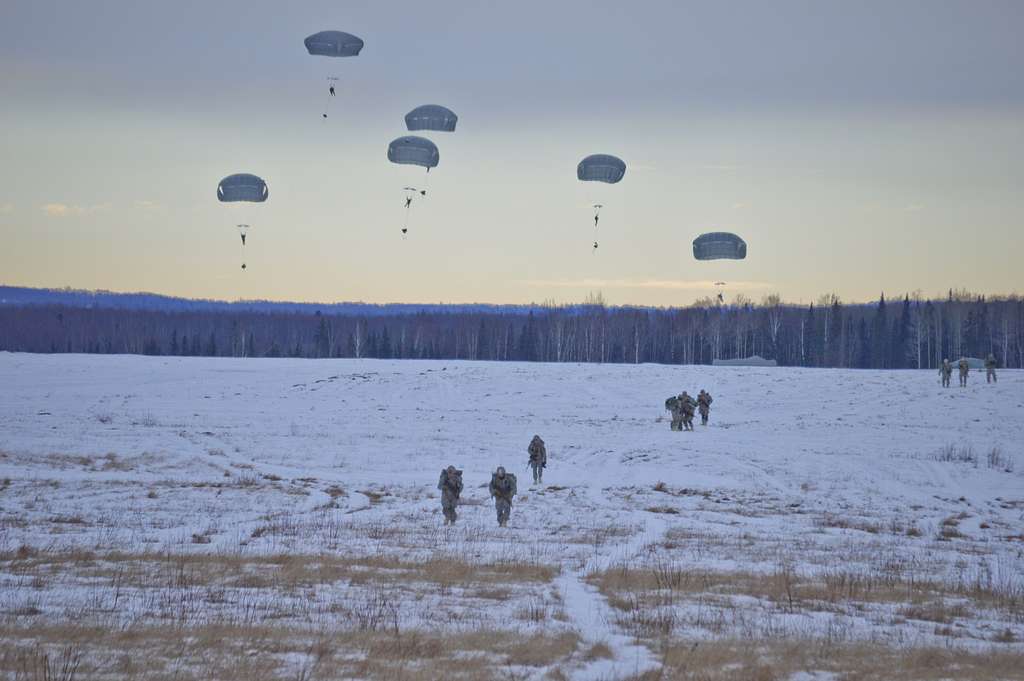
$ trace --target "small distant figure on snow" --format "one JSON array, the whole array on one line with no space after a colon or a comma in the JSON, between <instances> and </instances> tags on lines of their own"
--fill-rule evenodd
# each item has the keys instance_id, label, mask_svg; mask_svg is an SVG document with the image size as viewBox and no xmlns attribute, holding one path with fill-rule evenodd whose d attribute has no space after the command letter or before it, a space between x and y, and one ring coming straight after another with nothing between
<instances>
[{"instance_id":1,"label":"small distant figure on snow","mask_svg":"<svg viewBox=\"0 0 1024 681\"><path fill-rule=\"evenodd\" d=\"M997 381L996 370L997 362L993 353L989 353L985 361L986 379L987 383L996 383Z\"/></svg>"},{"instance_id":2,"label":"small distant figure on snow","mask_svg":"<svg viewBox=\"0 0 1024 681\"><path fill-rule=\"evenodd\" d=\"M539 435L535 435L532 439L528 447L528 452L529 456L528 465L532 468L534 484L541 484L542 480L543 470L546 466L547 460L546 448L543 440Z\"/></svg>"},{"instance_id":3,"label":"small distant figure on snow","mask_svg":"<svg viewBox=\"0 0 1024 681\"><path fill-rule=\"evenodd\" d=\"M950 387L951 377L953 369L949 359L947 357L943 362L939 369L939 371L941 378L942 387L946 388Z\"/></svg>"},{"instance_id":4,"label":"small distant figure on snow","mask_svg":"<svg viewBox=\"0 0 1024 681\"><path fill-rule=\"evenodd\" d=\"M489 494L494 498L497 515L497 520L500 527L506 527L511 511L513 497L517 494L516 479L515 475L505 471L504 467L499 466L492 476L489 486Z\"/></svg>"},{"instance_id":5,"label":"small distant figure on snow","mask_svg":"<svg viewBox=\"0 0 1024 681\"><path fill-rule=\"evenodd\" d=\"M966 387L969 374L969 361L965 358L961 358L958 363L960 387Z\"/></svg>"},{"instance_id":6,"label":"small distant figure on snow","mask_svg":"<svg viewBox=\"0 0 1024 681\"><path fill-rule=\"evenodd\" d=\"M456 509L463 487L462 472L450 464L446 469L442 470L437 487L441 492L442 509L445 519L445 525L455 524L457 517Z\"/></svg>"},{"instance_id":7,"label":"small distant figure on snow","mask_svg":"<svg viewBox=\"0 0 1024 681\"><path fill-rule=\"evenodd\" d=\"M710 408L713 401L712 396L702 388L699 394L697 400L698 409L701 416L703 426L708 425Z\"/></svg>"}]
</instances>

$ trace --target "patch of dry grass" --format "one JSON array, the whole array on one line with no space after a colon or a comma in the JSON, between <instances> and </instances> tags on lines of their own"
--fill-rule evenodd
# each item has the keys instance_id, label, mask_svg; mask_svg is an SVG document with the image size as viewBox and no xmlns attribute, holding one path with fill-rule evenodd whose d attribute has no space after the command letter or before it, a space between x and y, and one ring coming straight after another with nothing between
<instances>
[{"instance_id":1,"label":"patch of dry grass","mask_svg":"<svg viewBox=\"0 0 1024 681\"><path fill-rule=\"evenodd\" d=\"M630 612L674 604L677 599L740 596L756 598L772 604L785 612L835 610L837 606L858 606L883 603L901 606L900 614L907 618L946 623L969 616L973 609L996 609L1012 617L1019 617L1024 604L1024 583L1017 581L998 583L977 580L946 583L912 575L874 574L836 568L809 575L799 573L786 565L779 565L771 574L685 569L666 561L656 561L644 567L637 568L624 564L589 574L587 580L596 585L612 606L622 611Z\"/></svg>"},{"instance_id":2,"label":"patch of dry grass","mask_svg":"<svg viewBox=\"0 0 1024 681\"><path fill-rule=\"evenodd\" d=\"M954 678L987 681L1022 678L1022 655L1011 652L973 652L936 648L892 648L877 644L827 644L815 641L781 641L757 642L730 640L703 641L698 643L672 640L662 646L660 652L664 668L636 676L631 681L663 681L669 679L683 681L785 681L800 672L834 674L838 679L862 681L936 681Z\"/></svg>"},{"instance_id":3,"label":"patch of dry grass","mask_svg":"<svg viewBox=\"0 0 1024 681\"><path fill-rule=\"evenodd\" d=\"M0 676L35 681L71 681L77 679L134 679L138 681L198 681L214 678L229 681L291 681L347 679L351 678L411 681L446 679L474 681L504 677L506 669L521 667L549 667L569 658L578 649L579 637L571 632L524 636L512 631L482 630L448 634L419 631L401 632L307 629L266 626L215 625L200 627L152 626L117 629L66 624L18 628L0 624L0 640L15 642L0 653ZM73 669L71 675L41 675L44 663L54 670Z\"/></svg>"},{"instance_id":4,"label":"patch of dry grass","mask_svg":"<svg viewBox=\"0 0 1024 681\"><path fill-rule=\"evenodd\" d=\"M560 567L527 561L505 560L477 564L441 555L418 561L394 556L379 555L359 557L290 554L250 555L226 553L98 553L84 550L48 551L22 546L15 550L0 552L0 569L21 576L30 576L40 572L59 573L90 581L109 579L116 574L122 585L143 588L173 584L193 586L229 586L247 588L299 588L345 581L361 585L389 585L399 583L428 583L445 587L459 586L500 588L508 584L548 583L558 575ZM196 543L208 542L207 534L195 534L192 540Z\"/></svg>"},{"instance_id":5,"label":"patch of dry grass","mask_svg":"<svg viewBox=\"0 0 1024 681\"><path fill-rule=\"evenodd\" d=\"M610 660L615 658L614 653L608 644L604 642L597 642L590 647L583 655L583 659L589 662L603 659Z\"/></svg>"},{"instance_id":6,"label":"patch of dry grass","mask_svg":"<svg viewBox=\"0 0 1024 681\"><path fill-rule=\"evenodd\" d=\"M652 506L645 509L647 512L659 514L669 514L676 515L680 514L679 509L669 506L663 506Z\"/></svg>"}]
</instances>

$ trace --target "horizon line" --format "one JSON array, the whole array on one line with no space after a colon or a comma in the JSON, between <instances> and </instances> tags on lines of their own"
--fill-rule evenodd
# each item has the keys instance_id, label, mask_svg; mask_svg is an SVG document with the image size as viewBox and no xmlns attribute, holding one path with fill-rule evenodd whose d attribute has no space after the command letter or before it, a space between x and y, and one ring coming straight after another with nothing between
<instances>
[{"instance_id":1,"label":"horizon line","mask_svg":"<svg viewBox=\"0 0 1024 681\"><path fill-rule=\"evenodd\" d=\"M460 302L443 301L433 302L369 302L360 300L314 301L265 298L258 298L229 300L218 298L200 298L148 291L123 291L108 289L75 288L70 286L56 287L25 286L0 282L0 289L20 289L32 291L94 295L131 296L148 296L178 301L238 306L249 304L260 304L308 306L342 306L346 305L374 307L467 307L522 308L577 307L601 305L607 308L665 310L705 307L696 303L709 300L714 302L714 295L703 296L688 304L674 305L656 305L633 303L612 304L605 301L601 290L588 292L588 298L596 296L597 300L586 300L563 302L552 299L539 302L533 301L526 303ZM1016 290L1009 293L985 293L950 287L947 292L936 296L926 296L919 290L891 295L882 290L879 298L865 301L844 300L834 293L823 293L819 297L834 296L840 305L860 306L877 304L884 298L887 302L906 299L916 302L944 302L952 296L957 301L984 299L989 300L1013 300L1023 298ZM818 304L821 300L803 301L788 301L779 296L778 304L789 307L807 307ZM765 292L760 301L743 295L743 304L760 307L768 297L780 295L772 292ZM735 301L723 301L723 307L735 307ZM7 304L6 299L0 299L0 305Z\"/></svg>"}]
</instances>

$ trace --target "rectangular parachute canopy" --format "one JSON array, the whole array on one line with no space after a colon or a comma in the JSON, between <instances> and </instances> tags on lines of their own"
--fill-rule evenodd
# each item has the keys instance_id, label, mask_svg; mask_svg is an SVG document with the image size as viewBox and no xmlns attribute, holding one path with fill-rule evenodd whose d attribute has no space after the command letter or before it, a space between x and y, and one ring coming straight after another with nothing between
<instances>
[{"instance_id":1,"label":"rectangular parachute canopy","mask_svg":"<svg viewBox=\"0 0 1024 681\"><path fill-rule=\"evenodd\" d=\"M698 260L735 259L739 260L745 259L747 251L747 243L737 235L726 232L713 232L700 235L693 242L693 257Z\"/></svg>"},{"instance_id":2,"label":"rectangular parachute canopy","mask_svg":"<svg viewBox=\"0 0 1024 681\"><path fill-rule=\"evenodd\" d=\"M426 138L415 136L405 136L393 140L388 146L387 159L393 163L415 165L429 169L437 166L439 162L439 151L436 145Z\"/></svg>"},{"instance_id":3,"label":"rectangular parachute canopy","mask_svg":"<svg viewBox=\"0 0 1024 681\"><path fill-rule=\"evenodd\" d=\"M305 46L310 55L332 57L351 57L359 54L364 45L363 40L351 34L340 31L327 30L313 34L304 39Z\"/></svg>"},{"instance_id":4,"label":"rectangular parachute canopy","mask_svg":"<svg viewBox=\"0 0 1024 681\"><path fill-rule=\"evenodd\" d=\"M267 200L269 194L266 182L261 178L255 175L247 173L238 173L226 177L219 182L217 189L217 197L220 202L263 202Z\"/></svg>"},{"instance_id":5,"label":"rectangular parachute canopy","mask_svg":"<svg viewBox=\"0 0 1024 681\"><path fill-rule=\"evenodd\" d=\"M449 132L455 132L458 119L457 115L452 111L444 106L428 104L417 107L404 116L408 131L426 130Z\"/></svg>"},{"instance_id":6,"label":"rectangular parachute canopy","mask_svg":"<svg viewBox=\"0 0 1024 681\"><path fill-rule=\"evenodd\" d=\"M626 169L626 163L621 159L615 156L607 154L594 154L584 158L577 166L577 179L581 181L594 181L612 184L618 183L624 176Z\"/></svg>"}]
</instances>

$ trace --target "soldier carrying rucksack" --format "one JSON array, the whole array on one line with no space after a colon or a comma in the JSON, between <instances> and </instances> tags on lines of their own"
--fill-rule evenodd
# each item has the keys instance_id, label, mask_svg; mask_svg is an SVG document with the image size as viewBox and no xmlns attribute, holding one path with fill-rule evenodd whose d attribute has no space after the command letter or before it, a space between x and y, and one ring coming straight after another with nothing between
<instances>
[{"instance_id":1,"label":"soldier carrying rucksack","mask_svg":"<svg viewBox=\"0 0 1024 681\"><path fill-rule=\"evenodd\" d=\"M678 399L682 417L682 425L684 430L693 431L693 419L697 402L684 391L680 395Z\"/></svg>"},{"instance_id":2,"label":"soldier carrying rucksack","mask_svg":"<svg viewBox=\"0 0 1024 681\"><path fill-rule=\"evenodd\" d=\"M985 361L986 377L986 383L993 383L997 382L996 370L997 362L993 353L989 353Z\"/></svg>"},{"instance_id":3,"label":"soldier carrying rucksack","mask_svg":"<svg viewBox=\"0 0 1024 681\"><path fill-rule=\"evenodd\" d=\"M445 518L445 525L454 524L457 518L456 508L463 488L462 472L451 465L442 470L437 488L441 491L442 510Z\"/></svg>"},{"instance_id":4,"label":"soldier carrying rucksack","mask_svg":"<svg viewBox=\"0 0 1024 681\"><path fill-rule=\"evenodd\" d=\"M533 475L533 482L539 485L542 481L543 469L546 467L547 457L545 444L539 435L535 435L528 446L529 459L528 464L532 469Z\"/></svg>"},{"instance_id":5,"label":"soldier carrying rucksack","mask_svg":"<svg viewBox=\"0 0 1024 681\"><path fill-rule=\"evenodd\" d=\"M969 374L970 365L966 358L961 358L958 363L960 387L966 387Z\"/></svg>"},{"instance_id":6,"label":"soldier carrying rucksack","mask_svg":"<svg viewBox=\"0 0 1024 681\"><path fill-rule=\"evenodd\" d=\"M949 387L950 385L951 377L953 369L949 359L948 358L943 360L943 362L939 369L939 371L941 378L942 387Z\"/></svg>"},{"instance_id":7,"label":"soldier carrying rucksack","mask_svg":"<svg viewBox=\"0 0 1024 681\"><path fill-rule=\"evenodd\" d=\"M671 415L670 429L673 431L678 431L682 430L682 411L679 402L679 397L674 395L665 400L665 409L670 411Z\"/></svg>"},{"instance_id":8,"label":"soldier carrying rucksack","mask_svg":"<svg viewBox=\"0 0 1024 681\"><path fill-rule=\"evenodd\" d=\"M489 493L495 500L495 505L499 527L506 527L509 518L513 499L517 492L515 475L505 471L504 467L499 466L492 476L489 486Z\"/></svg>"},{"instance_id":9,"label":"soldier carrying rucksack","mask_svg":"<svg viewBox=\"0 0 1024 681\"><path fill-rule=\"evenodd\" d=\"M701 416L703 426L708 425L710 408L713 400L709 393L702 389L698 395L697 402L698 409Z\"/></svg>"}]
</instances>

